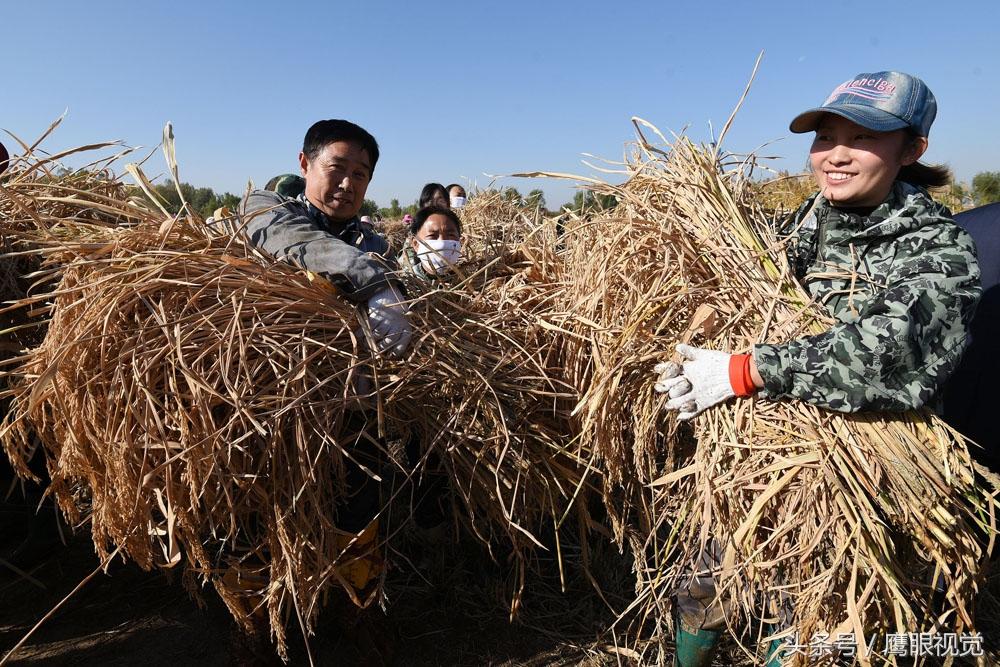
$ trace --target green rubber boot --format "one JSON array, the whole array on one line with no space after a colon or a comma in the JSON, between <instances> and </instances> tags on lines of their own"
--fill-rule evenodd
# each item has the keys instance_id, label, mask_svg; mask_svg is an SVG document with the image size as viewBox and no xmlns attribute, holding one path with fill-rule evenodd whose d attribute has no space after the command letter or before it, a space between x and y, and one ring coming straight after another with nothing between
<instances>
[{"instance_id":1,"label":"green rubber boot","mask_svg":"<svg viewBox=\"0 0 1000 667\"><path fill-rule=\"evenodd\" d=\"M682 627L678 627L676 638L676 650L674 663L675 667L709 667L714 657L721 635L720 631L700 630L691 633Z\"/></svg>"},{"instance_id":2,"label":"green rubber boot","mask_svg":"<svg viewBox=\"0 0 1000 667\"><path fill-rule=\"evenodd\" d=\"M787 653L787 650L783 649L784 640L774 639L769 643L767 653L765 656L767 660L764 667L781 667L783 659Z\"/></svg>"}]
</instances>

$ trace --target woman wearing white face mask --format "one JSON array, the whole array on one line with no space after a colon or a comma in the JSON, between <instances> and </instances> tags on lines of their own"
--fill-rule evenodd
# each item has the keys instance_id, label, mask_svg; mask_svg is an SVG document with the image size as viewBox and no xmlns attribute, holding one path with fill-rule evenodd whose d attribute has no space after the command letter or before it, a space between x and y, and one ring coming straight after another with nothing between
<instances>
[{"instance_id":1,"label":"woman wearing white face mask","mask_svg":"<svg viewBox=\"0 0 1000 667\"><path fill-rule=\"evenodd\" d=\"M461 185L454 183L447 186L447 190L449 195L450 205L452 209L461 208L466 204L467 198L466 190Z\"/></svg>"},{"instance_id":2,"label":"woman wearing white face mask","mask_svg":"<svg viewBox=\"0 0 1000 667\"><path fill-rule=\"evenodd\" d=\"M409 245L400 256L398 261L401 267L426 280L440 279L452 273L452 267L461 260L461 223L456 213L447 207L432 205L420 209L410 226L411 238Z\"/></svg>"}]
</instances>

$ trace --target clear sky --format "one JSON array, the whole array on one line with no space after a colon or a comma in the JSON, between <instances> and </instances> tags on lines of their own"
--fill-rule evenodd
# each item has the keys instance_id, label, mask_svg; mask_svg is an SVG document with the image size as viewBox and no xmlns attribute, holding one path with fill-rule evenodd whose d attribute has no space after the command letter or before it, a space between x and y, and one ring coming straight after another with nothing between
<instances>
[{"instance_id":1,"label":"clear sky","mask_svg":"<svg viewBox=\"0 0 1000 667\"><path fill-rule=\"evenodd\" d=\"M776 166L796 170L805 164L809 138L789 134L787 124L797 112L819 104L836 85L860 72L898 68L926 80L940 103L926 159L950 164L962 181L983 170L1000 170L1000 15L1000 0L879 2L860 0L813 2L600 1L333 2L13 2L0 3L3 63L0 73L0 127L32 139L68 107L69 117L47 145L51 150L108 139L121 139L132 145L156 146L166 120L174 123L182 181L239 193L251 177L260 186L272 175L294 170L304 131L317 118L350 118L373 132L383 151L368 195L384 207L392 196L411 203L427 181L489 183L489 176L536 170L594 173L580 162L583 152L617 160L633 135L629 117L639 115L667 131L685 128L697 140L709 139L709 122L718 130L742 92L758 52L765 51L757 81L724 146L742 153L774 140L764 152L787 158ZM541 186L551 207L573 197L568 183L503 180L523 192ZM150 175L162 172L162 158L151 160Z\"/></svg>"}]
</instances>

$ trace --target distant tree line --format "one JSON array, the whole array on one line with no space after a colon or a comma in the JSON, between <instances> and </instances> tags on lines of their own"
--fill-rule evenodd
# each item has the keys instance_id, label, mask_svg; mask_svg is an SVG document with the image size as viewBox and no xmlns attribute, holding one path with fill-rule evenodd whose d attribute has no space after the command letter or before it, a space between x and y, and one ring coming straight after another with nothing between
<instances>
[{"instance_id":1,"label":"distant tree line","mask_svg":"<svg viewBox=\"0 0 1000 667\"><path fill-rule=\"evenodd\" d=\"M977 206L991 203L1000 202L1000 171L991 171L989 172L981 172L975 175L972 181L971 196Z\"/></svg>"},{"instance_id":2,"label":"distant tree line","mask_svg":"<svg viewBox=\"0 0 1000 667\"><path fill-rule=\"evenodd\" d=\"M210 187L196 187L189 183L181 182L179 188L190 208L204 218L211 216L218 209L225 206L235 211L242 198L229 192L217 193ZM617 202L612 195L597 195L587 190L581 190L575 193L573 200L558 208L555 212L567 209L575 213L593 212L613 208ZM377 202L371 199L365 199L358 214L385 219L401 219L405 214L415 215L418 209L418 203L414 202L404 206L398 198L392 198L388 207L379 207ZM524 197L517 188L509 187L499 191L507 200L516 205L539 210L544 214L553 213L547 207L547 202L543 190L535 188ZM154 191L169 213L174 214L178 213L182 206L181 198L173 182L169 180L154 186Z\"/></svg>"},{"instance_id":3,"label":"distant tree line","mask_svg":"<svg viewBox=\"0 0 1000 667\"><path fill-rule=\"evenodd\" d=\"M180 183L179 188L175 186L173 182L168 180L164 183L158 184L153 187L155 193L159 198L169 213L176 214L182 209L181 193L191 209L203 218L209 217L218 209L222 207L228 207L232 210L236 209L241 200L239 196L227 192L219 194L209 187L197 187L185 182Z\"/></svg>"},{"instance_id":4,"label":"distant tree line","mask_svg":"<svg viewBox=\"0 0 1000 667\"><path fill-rule=\"evenodd\" d=\"M957 182L936 193L936 197L956 210L1000 202L1000 171L986 171L975 174L970 185ZM241 200L240 196L228 192L216 193L212 188L195 186L182 181L179 188L190 207L203 218L209 217L220 207L236 208ZM612 209L617 203L613 195L599 195L587 190L580 190L575 193L572 201L562 206L559 210L567 209L575 213L593 212ZM415 215L418 208L416 201L404 207L397 198L392 198L388 207L379 207L375 200L365 199L359 214L386 219L398 219L407 214ZM541 189L533 189L524 197L515 187L501 189L503 196L516 205L539 209L544 213L549 213L544 193ZM179 212L182 205L178 190L170 180L154 186L154 190L170 214Z\"/></svg>"},{"instance_id":5,"label":"distant tree line","mask_svg":"<svg viewBox=\"0 0 1000 667\"><path fill-rule=\"evenodd\" d=\"M379 208L375 202L367 199L361 211L362 215L371 215L375 214L384 219L398 219L407 214L415 215L418 209L418 202L403 206L397 198L392 198L388 207ZM543 213L547 212L544 192L540 189L531 190L527 196L523 196L515 187L498 190L506 199L516 205L521 206L540 209ZM482 194L497 192L494 190L485 190Z\"/></svg>"}]
</instances>

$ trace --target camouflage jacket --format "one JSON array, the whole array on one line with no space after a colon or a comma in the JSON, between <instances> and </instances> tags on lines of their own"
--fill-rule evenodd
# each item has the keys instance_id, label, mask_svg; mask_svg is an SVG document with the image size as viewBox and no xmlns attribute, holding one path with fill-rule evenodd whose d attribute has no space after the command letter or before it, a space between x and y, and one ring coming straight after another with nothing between
<instances>
[{"instance_id":1,"label":"camouflage jacket","mask_svg":"<svg viewBox=\"0 0 1000 667\"><path fill-rule=\"evenodd\" d=\"M384 256L388 251L388 242L369 225L355 218L347 222L338 223L331 220L302 194L293 199L270 191L258 190L250 193L244 201L241 213L251 243L273 256L325 277L342 290L347 298L357 302L364 301L388 284L393 267L386 262Z\"/></svg>"},{"instance_id":2,"label":"camouflage jacket","mask_svg":"<svg viewBox=\"0 0 1000 667\"><path fill-rule=\"evenodd\" d=\"M756 345L752 353L765 386L760 395L769 399L796 399L841 412L870 411L902 411L923 406L932 399L956 367L967 344L968 327L980 294L980 276L973 239L953 222L947 208L933 201L923 189L897 181L886 201L865 217L835 209L819 193L810 198L781 230L788 239L787 255L793 272L813 298L827 308L837 323L827 332L778 345Z\"/></svg>"},{"instance_id":3,"label":"camouflage jacket","mask_svg":"<svg viewBox=\"0 0 1000 667\"><path fill-rule=\"evenodd\" d=\"M454 282L456 278L456 274L450 271L439 273L431 273L427 271L425 266L420 260L416 251L412 247L406 246L396 259L401 271L410 273L425 281L433 283L437 286L446 286Z\"/></svg>"},{"instance_id":4,"label":"camouflage jacket","mask_svg":"<svg viewBox=\"0 0 1000 667\"><path fill-rule=\"evenodd\" d=\"M397 258L397 262L402 270L409 272L425 281L431 281L432 277L425 269L417 256L417 253L410 247L406 247Z\"/></svg>"}]
</instances>

